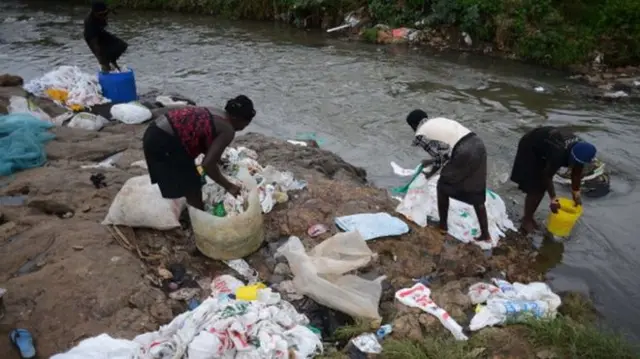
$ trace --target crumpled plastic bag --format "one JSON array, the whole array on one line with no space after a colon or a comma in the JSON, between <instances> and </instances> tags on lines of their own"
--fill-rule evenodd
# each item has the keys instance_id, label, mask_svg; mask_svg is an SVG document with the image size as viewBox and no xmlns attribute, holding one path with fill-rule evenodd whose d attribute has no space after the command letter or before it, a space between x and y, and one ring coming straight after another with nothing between
<instances>
[{"instance_id":1,"label":"crumpled plastic bag","mask_svg":"<svg viewBox=\"0 0 640 359\"><path fill-rule=\"evenodd\" d=\"M359 232L339 233L316 246L307 254L299 238L291 236L288 241L278 249L278 254L286 256L294 277L293 281L296 291L311 298L320 304L355 317L376 319L380 318L378 308L382 290L381 282L387 277L383 276L372 281L366 280L357 276L344 274L368 264L374 256Z\"/></svg>"},{"instance_id":2,"label":"crumpled plastic bag","mask_svg":"<svg viewBox=\"0 0 640 359\"><path fill-rule=\"evenodd\" d=\"M145 122L151 119L153 115L151 111L147 107L135 102L130 103L117 104L110 108L110 112L113 118L123 123L128 124L140 124Z\"/></svg>"},{"instance_id":3,"label":"crumpled plastic bag","mask_svg":"<svg viewBox=\"0 0 640 359\"><path fill-rule=\"evenodd\" d=\"M54 355L49 359L127 359L140 358L142 354L142 345L133 341L121 339L115 339L106 334L101 335L83 340L78 345L67 352Z\"/></svg>"},{"instance_id":4,"label":"crumpled plastic bag","mask_svg":"<svg viewBox=\"0 0 640 359\"><path fill-rule=\"evenodd\" d=\"M9 114L22 113L29 114L41 120L50 122L52 121L51 117L36 105L26 98L19 96L11 96L9 105L7 109Z\"/></svg>"}]
</instances>

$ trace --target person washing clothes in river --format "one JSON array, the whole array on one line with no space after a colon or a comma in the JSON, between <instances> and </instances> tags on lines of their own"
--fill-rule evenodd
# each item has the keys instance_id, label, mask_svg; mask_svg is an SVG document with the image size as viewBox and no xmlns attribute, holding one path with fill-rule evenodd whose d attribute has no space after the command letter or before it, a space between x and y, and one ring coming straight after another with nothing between
<instances>
[{"instance_id":1,"label":"person washing clothes in river","mask_svg":"<svg viewBox=\"0 0 640 359\"><path fill-rule=\"evenodd\" d=\"M128 47L127 43L114 35L106 31L109 13L113 11L107 7L105 1L92 1L90 12L84 21L84 38L87 44L99 63L103 72L108 72L114 69L120 70L117 60L124 54Z\"/></svg>"},{"instance_id":2,"label":"person washing clothes in river","mask_svg":"<svg viewBox=\"0 0 640 359\"><path fill-rule=\"evenodd\" d=\"M485 204L486 198L487 153L484 143L477 135L456 121L440 117L429 119L423 110L414 110L407 116L406 121L415 132L415 138L412 145L421 147L432 157L421 162L424 167L434 166L428 176L433 174L442 167L437 187L438 212L440 220L439 228L442 234L446 234L448 230L449 199L453 198L473 206L479 222L481 234L476 240L483 241L489 241L488 220Z\"/></svg>"},{"instance_id":3,"label":"person washing clothes in river","mask_svg":"<svg viewBox=\"0 0 640 359\"><path fill-rule=\"evenodd\" d=\"M550 208L555 214L560 207L556 194L552 178L561 167L569 167L571 171L571 180L572 194L575 205L582 205L580 188L583 169L585 165L590 163L595 157L597 151L595 146L580 139L568 129L545 126L536 128L528 132L520 139L511 174L511 181L515 182L526 195L524 209L524 213L521 228L524 232L531 232L539 228L534 219L534 215L546 191L551 201Z\"/></svg>"},{"instance_id":4,"label":"person washing clothes in river","mask_svg":"<svg viewBox=\"0 0 640 359\"><path fill-rule=\"evenodd\" d=\"M208 107L186 106L154 110L155 119L149 126L143 136L143 148L152 184L157 183L164 198L174 199L185 197L189 205L204 211L202 195L202 181L194 160L201 154L205 154L202 166L206 174L233 196L240 195L241 187L233 183L222 174L218 165L224 151L234 138L236 132L241 131L250 124L256 113L252 102L247 96L241 95L227 101L224 110Z\"/></svg>"}]
</instances>

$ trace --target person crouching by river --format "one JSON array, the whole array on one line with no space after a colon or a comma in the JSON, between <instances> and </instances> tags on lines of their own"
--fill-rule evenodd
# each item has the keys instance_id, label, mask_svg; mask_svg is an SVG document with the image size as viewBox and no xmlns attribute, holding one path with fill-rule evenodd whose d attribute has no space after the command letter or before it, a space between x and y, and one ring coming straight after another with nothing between
<instances>
[{"instance_id":1,"label":"person crouching by river","mask_svg":"<svg viewBox=\"0 0 640 359\"><path fill-rule=\"evenodd\" d=\"M449 199L453 198L473 206L479 222L481 232L477 240L482 241L490 241L487 213L485 208L486 194L487 160L487 152L483 141L474 133L459 123L442 117L429 119L423 110L414 110L408 116L406 121L415 132L414 146L420 146L432 157L421 162L424 167L433 165L432 174L442 167L437 189L438 210L440 221L439 227L442 234L446 234L448 230Z\"/></svg>"},{"instance_id":2,"label":"person crouching by river","mask_svg":"<svg viewBox=\"0 0 640 359\"><path fill-rule=\"evenodd\" d=\"M551 201L550 208L555 214L560 206L556 196L553 180L555 173L562 167L571 167L571 183L573 198L575 205L582 205L580 191L581 179L584 166L593 160L597 151L594 145L579 139L568 129L545 126L531 130L520 139L511 175L511 181L515 182L526 195L521 229L525 232L531 232L539 228L534 219L534 215L546 191Z\"/></svg>"},{"instance_id":3,"label":"person crouching by river","mask_svg":"<svg viewBox=\"0 0 640 359\"><path fill-rule=\"evenodd\" d=\"M143 137L143 147L151 182L157 183L164 198L173 199L185 197L189 205L204 211L202 196L202 181L195 164L195 159L201 154L205 154L202 165L206 174L233 196L240 195L241 188L228 180L221 172L218 164L224 151L234 138L236 132L241 131L249 125L256 114L252 101L246 96L241 95L229 100L223 110L212 108L190 106L169 108L154 112L157 116L147 129Z\"/></svg>"},{"instance_id":4,"label":"person crouching by river","mask_svg":"<svg viewBox=\"0 0 640 359\"><path fill-rule=\"evenodd\" d=\"M105 30L108 20L108 15L110 11L104 1L92 1L90 12L84 21L84 38L91 51L97 59L103 72L108 72L114 69L120 70L117 60L121 57L128 48L128 44L124 41Z\"/></svg>"}]
</instances>

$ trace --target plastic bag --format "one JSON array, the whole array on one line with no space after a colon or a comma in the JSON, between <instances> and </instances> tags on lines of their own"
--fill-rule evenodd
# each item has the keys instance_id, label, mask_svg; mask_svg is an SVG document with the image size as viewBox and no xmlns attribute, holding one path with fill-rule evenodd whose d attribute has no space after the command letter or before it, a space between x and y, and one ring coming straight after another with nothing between
<instances>
[{"instance_id":1,"label":"plastic bag","mask_svg":"<svg viewBox=\"0 0 640 359\"><path fill-rule=\"evenodd\" d=\"M95 337L89 338L82 341L75 347L65 353L53 355L50 359L126 359L139 358L142 354L141 349L141 345L133 341L121 339L115 339L106 334L102 334Z\"/></svg>"},{"instance_id":2,"label":"plastic bag","mask_svg":"<svg viewBox=\"0 0 640 359\"><path fill-rule=\"evenodd\" d=\"M66 126L73 128L79 128L87 130L97 131L103 128L103 127L110 122L102 116L84 112L75 115L69 122Z\"/></svg>"},{"instance_id":3,"label":"plastic bag","mask_svg":"<svg viewBox=\"0 0 640 359\"><path fill-rule=\"evenodd\" d=\"M102 224L107 225L120 225L132 227L140 227L151 228L161 230L166 230L180 227L179 217L186 203L184 198L178 199L166 199L162 197L160 190L157 185L152 184L148 175L144 175L128 179L113 201L106 217Z\"/></svg>"},{"instance_id":4,"label":"plastic bag","mask_svg":"<svg viewBox=\"0 0 640 359\"><path fill-rule=\"evenodd\" d=\"M196 246L201 252L211 258L221 260L228 260L242 258L252 253L258 249L264 240L264 222L256 184L246 168L241 167L237 177L250 191L248 197L248 205L245 211L236 215L223 217L217 217L188 205L192 226L196 240Z\"/></svg>"},{"instance_id":5,"label":"plastic bag","mask_svg":"<svg viewBox=\"0 0 640 359\"><path fill-rule=\"evenodd\" d=\"M41 120L51 122L51 117L36 105L24 97L18 96L10 96L10 103L7 109L10 114L14 114L19 113L29 114Z\"/></svg>"},{"instance_id":6,"label":"plastic bag","mask_svg":"<svg viewBox=\"0 0 640 359\"><path fill-rule=\"evenodd\" d=\"M145 122L151 119L153 115L151 111L146 107L140 104L134 102L134 103L117 104L112 107L110 111L113 118L126 124L140 124Z\"/></svg>"},{"instance_id":7,"label":"plastic bag","mask_svg":"<svg viewBox=\"0 0 640 359\"><path fill-rule=\"evenodd\" d=\"M381 282L385 277L380 277L373 281L366 280L354 275L342 275L345 273L367 265L374 256L362 237L358 232L338 233L321 243L314 248L307 254L299 238L291 237L288 242L278 249L278 253L286 257L294 276L293 282L297 292L308 296L317 302L330 308L338 310L354 317L379 319L378 306L382 290Z\"/></svg>"}]
</instances>

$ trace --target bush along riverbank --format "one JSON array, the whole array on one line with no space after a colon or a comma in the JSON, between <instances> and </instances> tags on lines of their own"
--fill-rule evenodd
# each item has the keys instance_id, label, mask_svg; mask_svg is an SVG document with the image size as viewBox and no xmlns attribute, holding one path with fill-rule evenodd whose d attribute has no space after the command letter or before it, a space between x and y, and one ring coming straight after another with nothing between
<instances>
[{"instance_id":1,"label":"bush along riverbank","mask_svg":"<svg viewBox=\"0 0 640 359\"><path fill-rule=\"evenodd\" d=\"M496 55L560 69L571 70L577 78L608 91L638 92L640 69L640 2L632 0L578 0L570 3L552 0L294 0L111 0L113 6L137 9L149 9L209 14L233 19L274 20L305 28L330 28L349 22L362 40L381 44L404 42L427 44L439 49L452 49ZM348 19L349 14L356 15Z\"/></svg>"}]
</instances>

